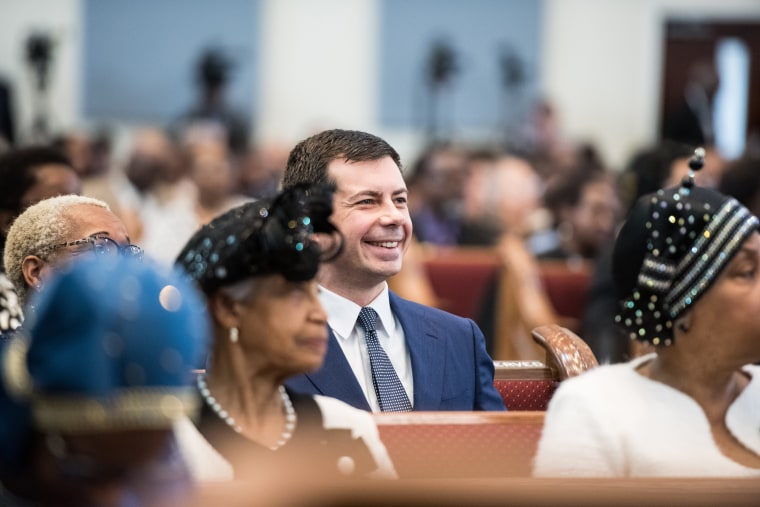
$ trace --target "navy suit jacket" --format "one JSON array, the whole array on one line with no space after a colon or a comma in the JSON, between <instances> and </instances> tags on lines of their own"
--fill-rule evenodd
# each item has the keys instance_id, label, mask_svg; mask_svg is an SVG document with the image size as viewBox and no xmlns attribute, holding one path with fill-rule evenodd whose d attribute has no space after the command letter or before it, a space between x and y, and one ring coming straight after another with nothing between
<instances>
[{"instance_id":1,"label":"navy suit jacket","mask_svg":"<svg viewBox=\"0 0 760 507\"><path fill-rule=\"evenodd\" d=\"M483 334L473 321L440 310L405 300L390 292L390 308L402 325L411 360L414 389L413 408L417 411L437 411L506 410L503 401L493 384L494 368L492 360L486 351ZM285 384L293 390L311 394L319 394L336 398L360 409L370 410L369 404L334 335L330 329L328 348L323 365L319 370L291 378Z\"/></svg>"}]
</instances>

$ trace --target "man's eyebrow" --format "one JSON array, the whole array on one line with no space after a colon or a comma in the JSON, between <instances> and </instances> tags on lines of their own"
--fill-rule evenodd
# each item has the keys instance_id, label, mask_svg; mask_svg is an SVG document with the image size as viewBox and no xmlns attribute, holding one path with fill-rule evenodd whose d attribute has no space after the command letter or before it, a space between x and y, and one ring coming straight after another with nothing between
<instances>
[{"instance_id":1,"label":"man's eyebrow","mask_svg":"<svg viewBox=\"0 0 760 507\"><path fill-rule=\"evenodd\" d=\"M366 189L368 190L362 190L348 196L349 200L364 196L379 198L383 196L383 192L374 190ZM391 195L394 196L401 194L407 194L409 189L403 188L399 188L401 189L394 190Z\"/></svg>"},{"instance_id":2,"label":"man's eyebrow","mask_svg":"<svg viewBox=\"0 0 760 507\"><path fill-rule=\"evenodd\" d=\"M364 196L378 197L382 195L382 193L378 191L370 190L361 190L349 196L349 200L357 197Z\"/></svg>"}]
</instances>

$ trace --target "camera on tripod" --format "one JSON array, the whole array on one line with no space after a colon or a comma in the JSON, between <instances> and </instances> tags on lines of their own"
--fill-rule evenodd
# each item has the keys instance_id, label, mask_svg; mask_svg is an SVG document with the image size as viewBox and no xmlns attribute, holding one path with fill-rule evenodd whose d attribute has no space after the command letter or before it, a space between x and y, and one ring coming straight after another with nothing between
<instances>
[{"instance_id":1,"label":"camera on tripod","mask_svg":"<svg viewBox=\"0 0 760 507\"><path fill-rule=\"evenodd\" d=\"M34 32L27 38L26 45L26 60L36 76L38 89L43 90L47 87L48 81L48 72L53 56L54 43L49 34L41 32Z\"/></svg>"}]
</instances>

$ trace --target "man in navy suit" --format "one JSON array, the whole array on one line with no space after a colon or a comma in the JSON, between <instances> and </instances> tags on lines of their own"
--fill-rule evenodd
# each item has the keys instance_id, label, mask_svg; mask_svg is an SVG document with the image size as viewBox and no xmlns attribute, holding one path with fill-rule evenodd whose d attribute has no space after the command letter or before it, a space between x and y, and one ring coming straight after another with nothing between
<instances>
[{"instance_id":1,"label":"man in navy suit","mask_svg":"<svg viewBox=\"0 0 760 507\"><path fill-rule=\"evenodd\" d=\"M405 300L388 291L387 279L401 270L403 255L412 239L412 226L407 204L407 188L402 175L399 155L388 143L374 135L358 131L328 130L301 141L290 153L283 181L284 188L303 183L333 183L336 187L332 220L345 237L344 251L337 258L322 265L319 275L321 289L320 298L327 311L330 334L327 353L322 369L292 378L286 384L295 390L334 397L364 410L381 411L381 404L375 386L364 329L358 318L363 307L371 307L377 315L376 323L377 338L401 383L413 410L505 410L503 402L493 385L494 366L485 348L483 335L473 321Z\"/></svg>"}]
</instances>

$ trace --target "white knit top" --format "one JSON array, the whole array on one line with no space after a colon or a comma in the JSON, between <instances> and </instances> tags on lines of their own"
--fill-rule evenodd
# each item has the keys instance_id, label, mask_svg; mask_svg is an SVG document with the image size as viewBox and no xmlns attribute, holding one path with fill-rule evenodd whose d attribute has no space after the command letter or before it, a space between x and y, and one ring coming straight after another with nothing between
<instances>
[{"instance_id":1,"label":"white knit top","mask_svg":"<svg viewBox=\"0 0 760 507\"><path fill-rule=\"evenodd\" d=\"M534 467L534 474L538 476L647 477L725 477L760 476L760 470L741 465L722 454L713 439L709 423L701 407L688 395L662 383L647 378L636 372L637 367L654 358L654 353L626 363L602 366L562 383L549 405ZM747 366L743 368L753 379L728 409L726 416L726 425L736 439L760 456L760 366Z\"/></svg>"}]
</instances>

